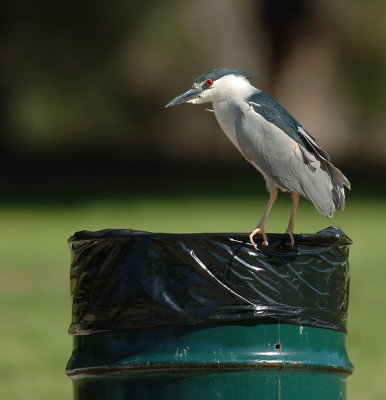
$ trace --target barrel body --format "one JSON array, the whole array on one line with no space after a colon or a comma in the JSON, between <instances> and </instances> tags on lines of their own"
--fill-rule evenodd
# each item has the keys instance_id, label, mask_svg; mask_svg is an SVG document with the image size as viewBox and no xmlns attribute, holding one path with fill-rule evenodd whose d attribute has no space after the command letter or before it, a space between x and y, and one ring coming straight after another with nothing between
<instances>
[{"instance_id":1,"label":"barrel body","mask_svg":"<svg viewBox=\"0 0 386 400\"><path fill-rule=\"evenodd\" d=\"M293 399L332 400L346 398L346 379L353 369L346 353L345 334L327 329L276 323L218 325L197 328L172 326L168 327L139 329L127 331L104 332L74 337L74 351L67 367L67 373L73 381L75 400L98 399L102 400L153 399L188 400L192 399L255 400Z\"/></svg>"},{"instance_id":2,"label":"barrel body","mask_svg":"<svg viewBox=\"0 0 386 400\"><path fill-rule=\"evenodd\" d=\"M70 332L74 337L74 348L66 370L73 383L75 400L205 400L210 399L233 400L333 400L346 398L346 379L353 369L347 356L345 344L349 286L348 249L352 242L335 226L314 234L295 236L295 247L288 244L288 235L269 235L269 247L253 248L245 234L160 234L123 230L110 230L95 232L78 232L69 240L72 252L71 285L73 305Z\"/></svg>"}]
</instances>

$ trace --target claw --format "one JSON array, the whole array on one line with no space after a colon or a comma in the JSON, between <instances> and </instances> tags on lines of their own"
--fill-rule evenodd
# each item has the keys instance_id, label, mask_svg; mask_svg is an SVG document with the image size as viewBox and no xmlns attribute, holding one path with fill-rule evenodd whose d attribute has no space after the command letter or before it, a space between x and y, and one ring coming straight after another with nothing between
<instances>
[{"instance_id":1,"label":"claw","mask_svg":"<svg viewBox=\"0 0 386 400\"><path fill-rule=\"evenodd\" d=\"M250 242L255 249L256 250L258 250L257 245L253 239L255 235L256 236L258 234L262 235L263 240L262 244L265 246L268 246L268 241L267 236L264 230L264 229L257 227L259 228L256 228L250 233L249 238Z\"/></svg>"}]
</instances>

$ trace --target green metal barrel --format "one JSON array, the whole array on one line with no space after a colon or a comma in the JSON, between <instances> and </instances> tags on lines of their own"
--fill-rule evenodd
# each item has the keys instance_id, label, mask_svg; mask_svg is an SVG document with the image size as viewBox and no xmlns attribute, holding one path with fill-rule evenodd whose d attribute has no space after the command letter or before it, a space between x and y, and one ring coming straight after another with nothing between
<instances>
[{"instance_id":1,"label":"green metal barrel","mask_svg":"<svg viewBox=\"0 0 386 400\"><path fill-rule=\"evenodd\" d=\"M72 274L73 319L70 331L74 336L74 348L66 370L73 383L75 400L180 399L267 400L346 399L346 380L353 368L346 353L345 338L348 292L348 247L351 242L342 234L338 237L335 230L306 239L299 237L297 250L289 248L278 234L276 252L254 254L241 238L236 247L234 234L222 239L230 246L225 256L223 243L219 247L217 236L209 239L217 243L200 252L203 246L194 247L202 237L165 238L167 243L131 232L107 232L98 233L83 232L70 239L73 252ZM215 263L213 253L222 255L217 258L222 266L229 255L241 265L228 264L223 273L215 274L221 267ZM185 250L182 258L173 258L177 248L169 248L169 240L180 241L178 248ZM246 272L241 268L250 269L250 285L242 286L249 275L236 282L234 277ZM271 273L276 276L278 289L285 293L283 298L277 293ZM199 270L185 258L186 253L199 265ZM181 272L190 269L188 281ZM260 286L259 295L253 295ZM166 258L165 266L159 261Z\"/></svg>"}]
</instances>

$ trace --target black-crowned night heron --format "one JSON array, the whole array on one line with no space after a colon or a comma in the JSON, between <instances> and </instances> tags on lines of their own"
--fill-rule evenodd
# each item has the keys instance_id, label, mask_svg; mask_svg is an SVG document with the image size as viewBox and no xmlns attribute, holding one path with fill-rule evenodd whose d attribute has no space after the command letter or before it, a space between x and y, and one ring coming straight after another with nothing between
<instances>
[{"instance_id":1,"label":"black-crowned night heron","mask_svg":"<svg viewBox=\"0 0 386 400\"><path fill-rule=\"evenodd\" d=\"M267 189L270 195L268 203L258 225L249 235L250 242L257 249L254 237L257 233L262 235L264 245L268 245L265 227L268 215L278 195L279 190L292 193L292 207L287 232L290 237L291 245L295 245L293 234L298 204L301 197L308 199L322 215L331 217L336 210L343 210L345 203L344 187L351 188L348 179L331 162L329 156L294 118L292 115L265 93L251 85L248 76L240 69L218 68L204 74L197 78L189 90L170 101L165 107L173 106L185 102L194 104L213 103L213 110L218 122L230 140L244 156L265 178Z\"/></svg>"}]
</instances>

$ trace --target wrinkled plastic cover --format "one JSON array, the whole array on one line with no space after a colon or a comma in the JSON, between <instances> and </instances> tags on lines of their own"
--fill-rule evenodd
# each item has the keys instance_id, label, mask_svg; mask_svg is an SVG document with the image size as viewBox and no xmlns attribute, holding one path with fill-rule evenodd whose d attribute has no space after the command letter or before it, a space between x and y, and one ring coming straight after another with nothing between
<instances>
[{"instance_id":1,"label":"wrinkled plastic cover","mask_svg":"<svg viewBox=\"0 0 386 400\"><path fill-rule=\"evenodd\" d=\"M339 228L329 227L315 234L295 234L295 247L290 247L288 234L269 234L269 247L260 246L257 251L250 245L246 234L221 233L191 234L168 234L126 230L81 231L74 234L69 240L72 253L71 280L71 290L73 299L72 322L69 333L80 335L103 331L174 325L196 325L200 324L258 322L264 320L327 328L345 332L347 319L349 284L348 252L351 241Z\"/></svg>"}]
</instances>

